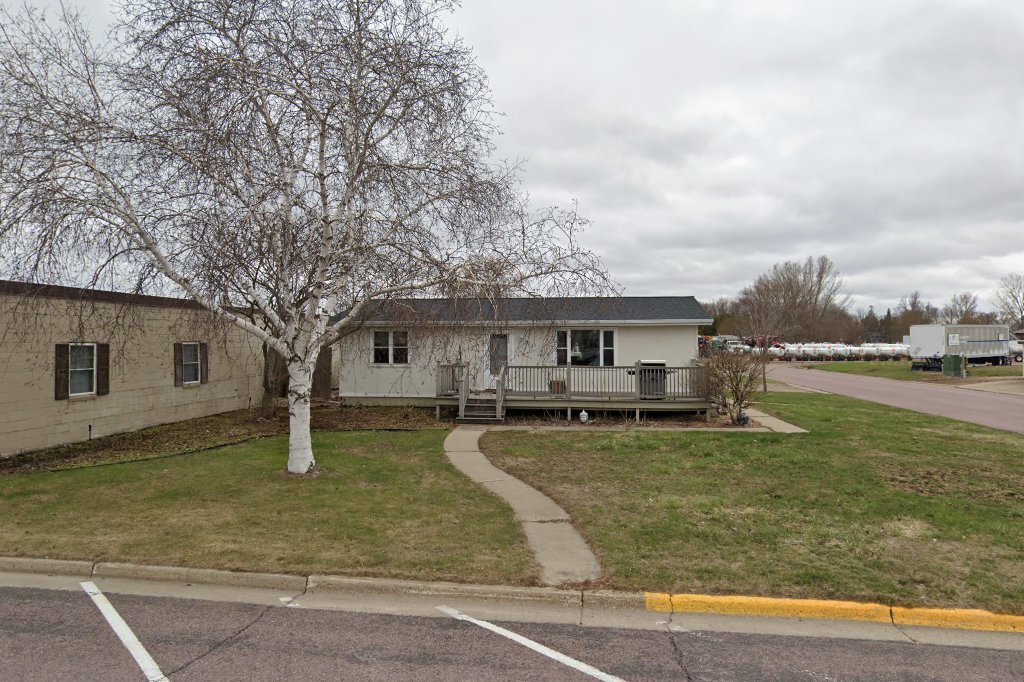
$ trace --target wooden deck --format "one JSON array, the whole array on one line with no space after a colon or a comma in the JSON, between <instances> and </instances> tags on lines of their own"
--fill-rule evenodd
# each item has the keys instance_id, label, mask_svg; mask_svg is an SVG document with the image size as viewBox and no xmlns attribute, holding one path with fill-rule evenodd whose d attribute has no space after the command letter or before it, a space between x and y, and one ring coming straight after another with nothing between
<instances>
[{"instance_id":1,"label":"wooden deck","mask_svg":"<svg viewBox=\"0 0 1024 682\"><path fill-rule=\"evenodd\" d=\"M631 366L601 367L577 366L502 366L493 389L473 388L466 379L466 365L438 365L436 406L456 407L460 418L466 418L468 405L470 419L502 420L507 409L540 410L564 410L570 419L573 410L596 410L635 411L638 419L641 411L672 411L705 412L711 407L708 397L706 371L701 367L646 367L638 364Z\"/></svg>"}]
</instances>

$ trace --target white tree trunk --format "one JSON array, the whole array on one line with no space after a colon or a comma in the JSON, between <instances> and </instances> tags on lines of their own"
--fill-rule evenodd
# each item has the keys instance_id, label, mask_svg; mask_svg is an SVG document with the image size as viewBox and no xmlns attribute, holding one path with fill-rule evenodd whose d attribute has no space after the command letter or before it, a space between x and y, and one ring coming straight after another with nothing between
<instances>
[{"instance_id":1,"label":"white tree trunk","mask_svg":"<svg viewBox=\"0 0 1024 682\"><path fill-rule=\"evenodd\" d=\"M312 450L310 428L310 403L313 367L310 363L293 361L288 363L289 379L288 395L289 413L289 447L288 472L300 474L309 473L316 466Z\"/></svg>"}]
</instances>

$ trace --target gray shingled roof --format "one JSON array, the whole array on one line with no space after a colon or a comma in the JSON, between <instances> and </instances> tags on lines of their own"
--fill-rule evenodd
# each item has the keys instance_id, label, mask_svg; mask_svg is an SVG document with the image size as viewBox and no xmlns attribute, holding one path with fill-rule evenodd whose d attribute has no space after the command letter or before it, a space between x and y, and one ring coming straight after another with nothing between
<instances>
[{"instance_id":1,"label":"gray shingled roof","mask_svg":"<svg viewBox=\"0 0 1024 682\"><path fill-rule=\"evenodd\" d=\"M649 297L526 298L486 299L401 299L383 303L367 313L366 322L426 321L441 322L482 322L496 320L507 323L512 322L553 321L565 322L606 321L625 321L648 322L675 320L710 320L712 316L691 296L659 296Z\"/></svg>"}]
</instances>

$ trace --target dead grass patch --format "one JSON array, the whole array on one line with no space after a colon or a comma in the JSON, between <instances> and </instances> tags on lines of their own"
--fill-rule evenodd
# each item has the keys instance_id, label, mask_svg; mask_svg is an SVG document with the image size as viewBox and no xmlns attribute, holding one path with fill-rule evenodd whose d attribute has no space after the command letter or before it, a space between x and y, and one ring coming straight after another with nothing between
<instances>
[{"instance_id":1,"label":"dead grass patch","mask_svg":"<svg viewBox=\"0 0 1024 682\"><path fill-rule=\"evenodd\" d=\"M288 413L280 409L274 419L261 419L256 410L241 410L201 418L172 423L17 455L0 459L0 474L46 471L180 455L265 437L288 434ZM435 429L443 424L434 419L433 409L404 406L380 407L314 405L311 417L311 428L316 431L409 430Z\"/></svg>"},{"instance_id":2,"label":"dead grass patch","mask_svg":"<svg viewBox=\"0 0 1024 682\"><path fill-rule=\"evenodd\" d=\"M885 472L885 480L892 487L920 495L932 497L953 495L970 499L997 502L1024 501L1024 473L1009 471L1002 468L992 469L979 466L972 468L951 469L947 468L934 468L889 470Z\"/></svg>"}]
</instances>

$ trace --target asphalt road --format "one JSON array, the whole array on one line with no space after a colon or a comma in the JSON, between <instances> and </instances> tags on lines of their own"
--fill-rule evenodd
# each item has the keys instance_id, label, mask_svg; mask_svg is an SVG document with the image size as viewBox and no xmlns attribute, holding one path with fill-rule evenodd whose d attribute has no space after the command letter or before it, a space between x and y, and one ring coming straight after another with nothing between
<instances>
[{"instance_id":1,"label":"asphalt road","mask_svg":"<svg viewBox=\"0 0 1024 682\"><path fill-rule=\"evenodd\" d=\"M446 618L368 614L192 600L107 594L111 603L170 680L474 680L587 680L593 678L471 623ZM1024 680L1024 652L893 642L711 632L673 632L517 622L501 624L512 631L624 680ZM85 592L0 587L0 680L145 680L142 672Z\"/></svg>"},{"instance_id":2,"label":"asphalt road","mask_svg":"<svg viewBox=\"0 0 1024 682\"><path fill-rule=\"evenodd\" d=\"M1024 433L1024 396L986 392L932 384L861 376L775 364L769 368L769 376L785 383L852 397L938 416L947 417L1003 430Z\"/></svg>"}]
</instances>

